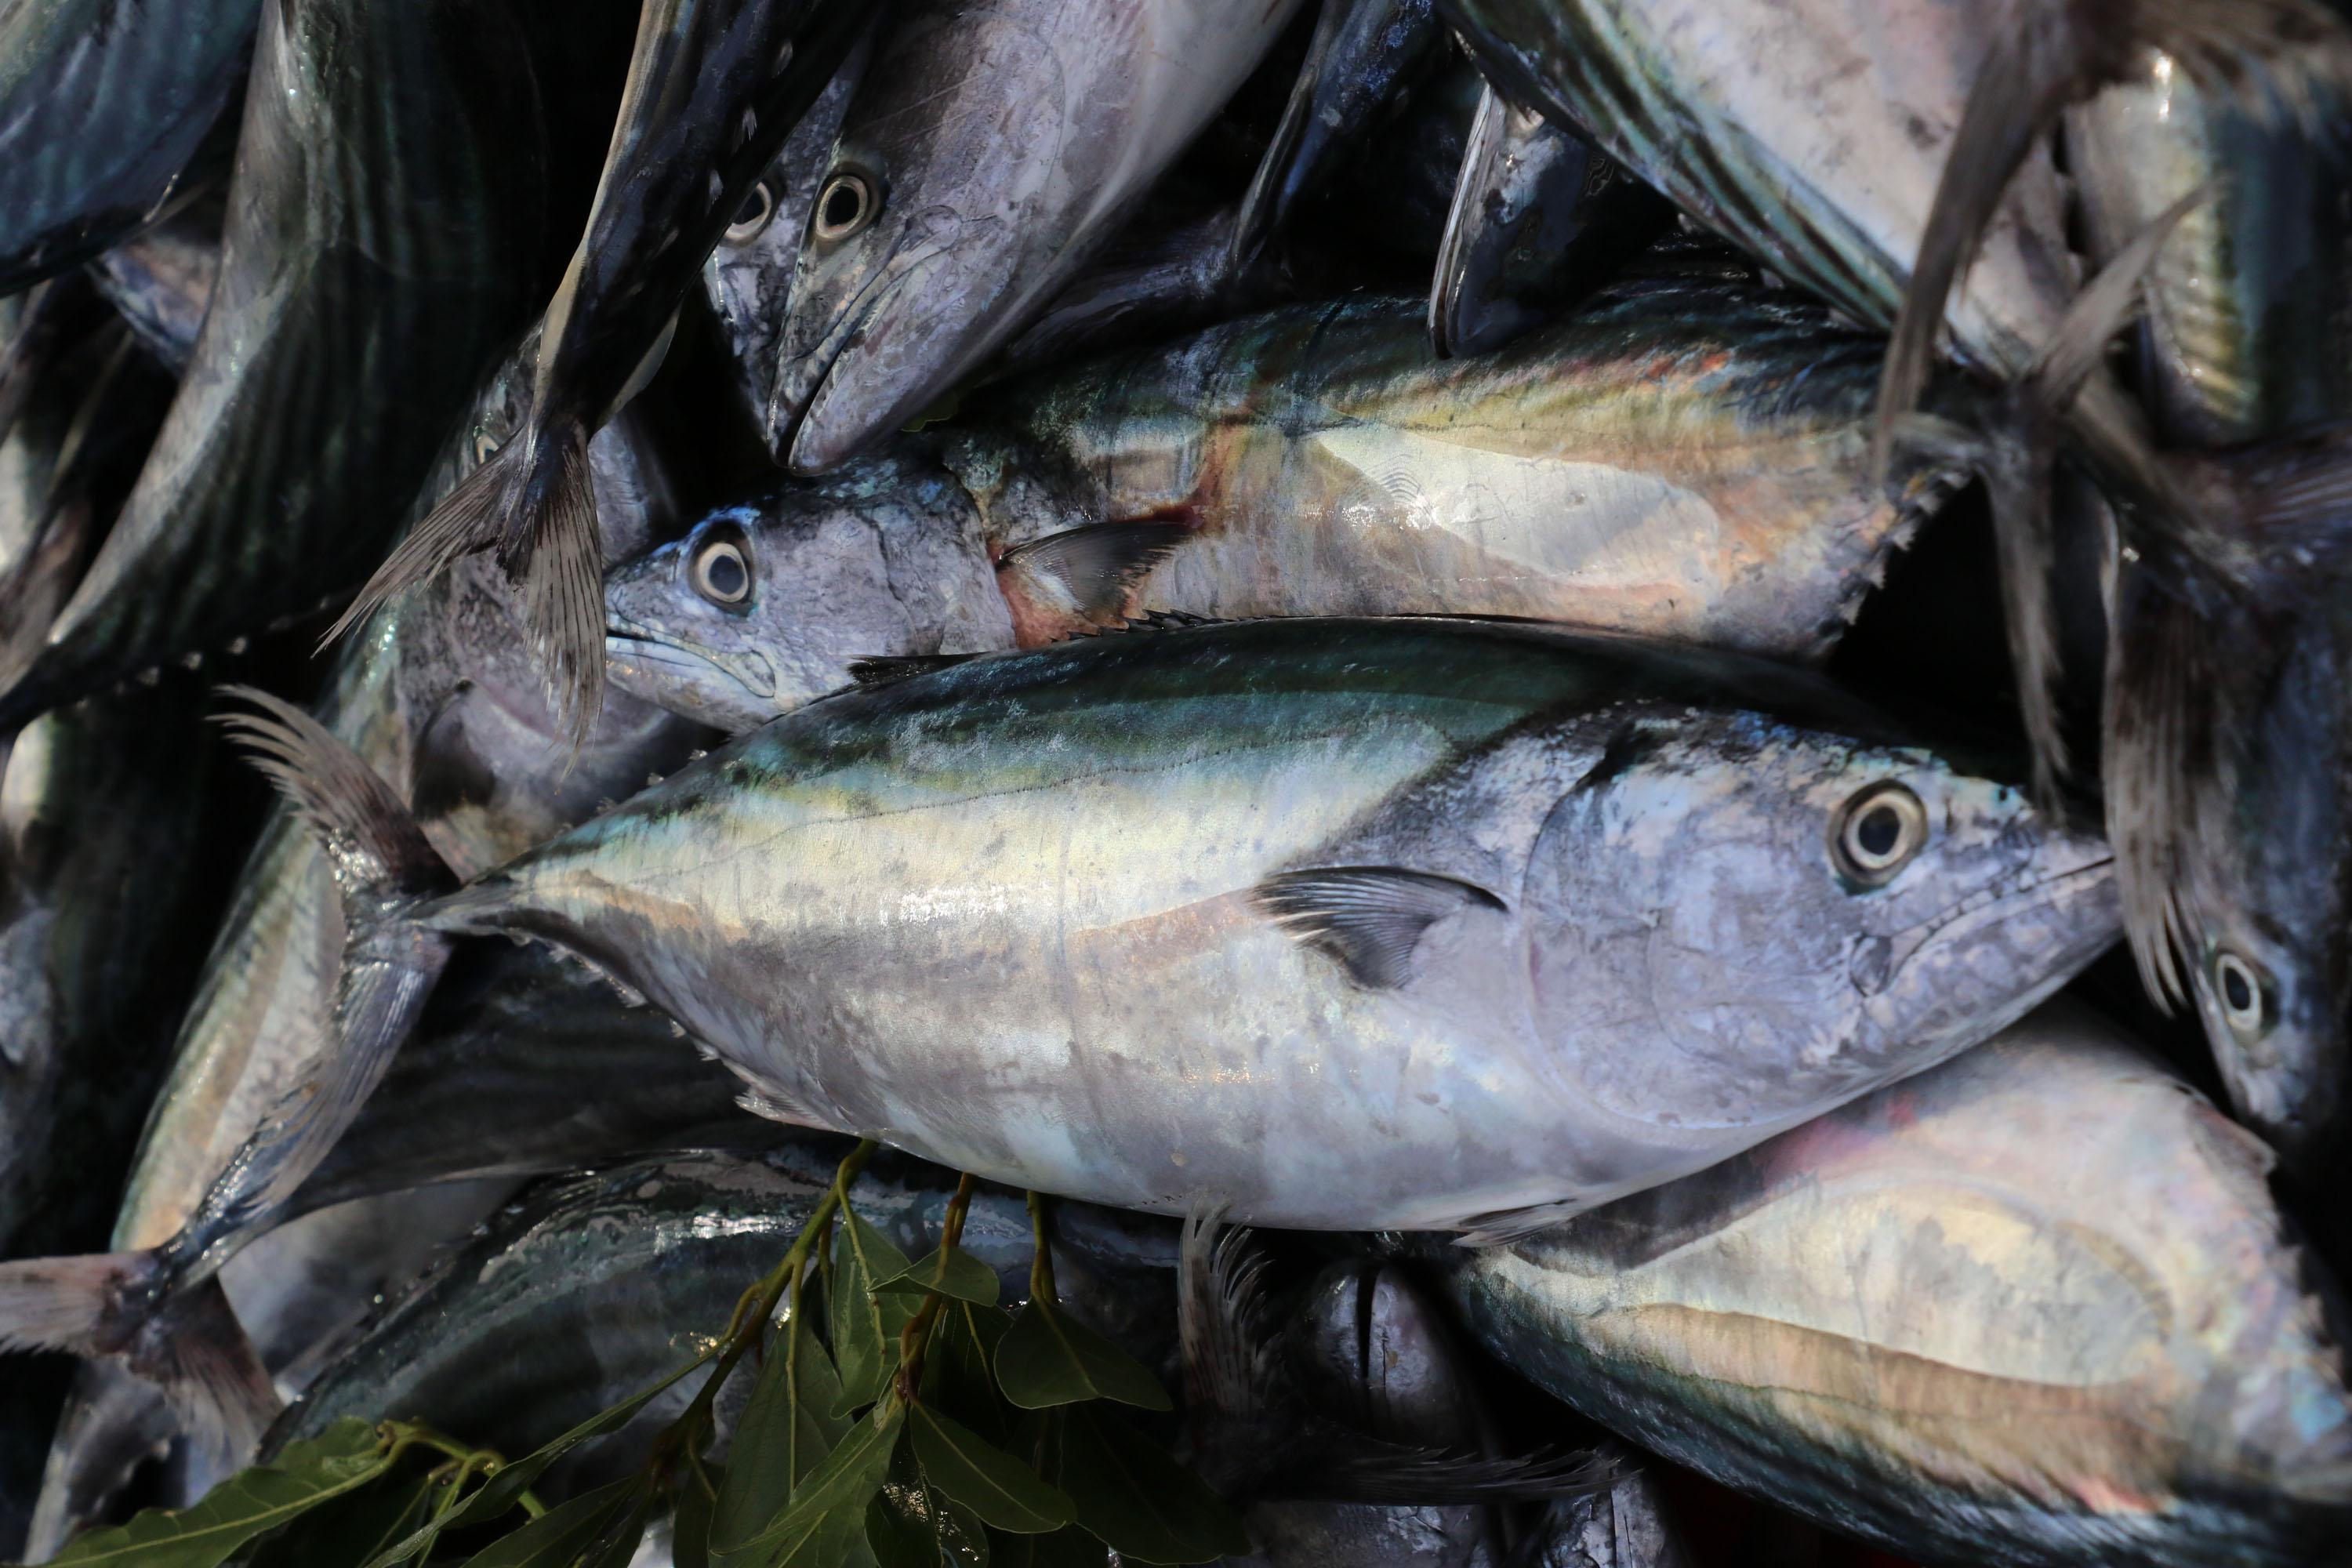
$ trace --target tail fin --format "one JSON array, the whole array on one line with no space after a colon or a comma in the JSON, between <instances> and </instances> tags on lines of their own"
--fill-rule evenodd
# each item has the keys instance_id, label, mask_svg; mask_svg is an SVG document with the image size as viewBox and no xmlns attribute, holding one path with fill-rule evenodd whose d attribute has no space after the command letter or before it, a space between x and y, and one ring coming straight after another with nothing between
<instances>
[{"instance_id":1,"label":"tail fin","mask_svg":"<svg viewBox=\"0 0 2352 1568\"><path fill-rule=\"evenodd\" d=\"M2002 22L1986 30L1989 45L1950 146L1896 321L1879 390L1876 456L1883 474L1898 418L1918 402L1951 294L1979 244L2016 170L2067 106L2121 79L2151 48L2167 53L2201 88L2231 93L2259 114L2281 106L2309 124L2322 83L2352 84L2352 37L2318 0L2130 0L2122 6L2095 0L2020 0Z\"/></svg>"},{"instance_id":2,"label":"tail fin","mask_svg":"<svg viewBox=\"0 0 2352 1568\"><path fill-rule=\"evenodd\" d=\"M255 1129L182 1234L208 1263L280 1208L327 1154L385 1072L448 960L449 939L414 921L415 903L455 888L457 880L385 781L310 716L274 697L249 688L229 687L224 690L259 710L225 715L223 722L312 830L335 870L345 915L346 932L331 1036L300 1079Z\"/></svg>"},{"instance_id":3,"label":"tail fin","mask_svg":"<svg viewBox=\"0 0 2352 1568\"><path fill-rule=\"evenodd\" d=\"M207 1456L233 1467L247 1460L282 1405L264 1367L215 1278L175 1289L173 1268L163 1250L0 1262L0 1350L56 1350L92 1358L113 1357L161 1389Z\"/></svg>"},{"instance_id":4,"label":"tail fin","mask_svg":"<svg viewBox=\"0 0 2352 1568\"><path fill-rule=\"evenodd\" d=\"M509 576L523 584L526 620L551 707L577 748L592 731L601 708L604 680L601 548L586 432L575 426L543 431L533 425L511 440L447 495L390 555L329 632L326 641L342 636L399 594L435 577L467 555L493 550Z\"/></svg>"},{"instance_id":5,"label":"tail fin","mask_svg":"<svg viewBox=\"0 0 2352 1568\"><path fill-rule=\"evenodd\" d=\"M2156 219L2077 295L2049 342L2008 390L1980 430L1923 415L1901 414L1893 427L1897 444L1938 466L1971 469L1983 479L1990 505L2006 625L2039 805L2055 810L2058 786L2072 772L2056 698L2063 672L2053 580L2058 545L2051 510L2053 468L2071 409L2101 367L2105 346L2136 312L2142 283L2163 243L2202 193L2190 193ZM2179 510L2166 471L2133 430L2104 431L2097 454L2105 469L2121 470L2124 487L2156 501L2151 518Z\"/></svg>"}]
</instances>

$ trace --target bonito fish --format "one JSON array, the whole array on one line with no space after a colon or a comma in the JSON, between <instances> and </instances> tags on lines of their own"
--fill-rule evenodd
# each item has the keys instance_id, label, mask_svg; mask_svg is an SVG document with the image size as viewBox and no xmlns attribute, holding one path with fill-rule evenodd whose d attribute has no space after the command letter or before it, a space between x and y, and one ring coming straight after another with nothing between
<instances>
[{"instance_id":1,"label":"bonito fish","mask_svg":"<svg viewBox=\"0 0 2352 1568\"><path fill-rule=\"evenodd\" d=\"M1293 308L991 393L985 415L941 437L949 475L902 451L713 515L683 539L615 572L606 589L615 679L625 689L739 731L842 685L856 659L1035 645L1159 610L1213 616L1448 612L1542 617L1801 658L1825 656L1891 553L1948 491L1925 472L1891 500L1868 478L1869 412L1880 342L1832 325L1819 308L1734 287L1690 283L1616 294L1493 355L1445 363L1433 357L1417 303L1374 300Z\"/></svg>"},{"instance_id":2,"label":"bonito fish","mask_svg":"<svg viewBox=\"0 0 2352 1568\"><path fill-rule=\"evenodd\" d=\"M1633 1198L1508 1248L1453 1256L1449 1291L1487 1348L1580 1409L1719 1479L1921 1561L1960 1568L2276 1568L2338 1561L2352 1532L2352 1394L2315 1265L2288 1243L2263 1180L2269 1159L2259 1143L2089 1013L2054 1004L1984 1047L1687 1180Z\"/></svg>"},{"instance_id":3,"label":"bonito fish","mask_svg":"<svg viewBox=\"0 0 2352 1568\"><path fill-rule=\"evenodd\" d=\"M865 1133L995 1180L1165 1213L1209 1197L1254 1223L1327 1228L1446 1228L1492 1237L1671 1178L1971 1045L2053 989L2113 939L2116 914L2104 844L2044 824L2017 794L1921 750L1853 738L1868 722L1809 677L1730 656L1510 624L1288 620L1095 638L846 692L748 735L604 816L458 889L387 791L297 712L274 704L247 726L345 869L348 935L335 1047L303 1098L306 1141L376 1076L460 933L530 933L579 952L669 1013L751 1083L770 1115ZM5 1309L13 1322L60 1313L159 1265L127 1254L29 1279Z\"/></svg>"}]
</instances>

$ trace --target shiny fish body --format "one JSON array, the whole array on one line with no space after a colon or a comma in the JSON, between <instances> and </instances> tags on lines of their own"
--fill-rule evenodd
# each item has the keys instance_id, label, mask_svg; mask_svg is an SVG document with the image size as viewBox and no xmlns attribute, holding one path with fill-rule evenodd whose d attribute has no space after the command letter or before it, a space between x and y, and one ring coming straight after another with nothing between
<instances>
[{"instance_id":1,"label":"shiny fish body","mask_svg":"<svg viewBox=\"0 0 2352 1568\"><path fill-rule=\"evenodd\" d=\"M1158 610L1216 616L1466 612L1552 619L1804 658L1824 656L1893 552L1946 492L1925 476L1891 501L1867 479L1867 424L1880 341L1831 325L1820 309L1734 287L1688 283L1612 296L1493 355L1446 363L1432 356L1417 305L1397 300L1296 307L1206 331L1174 349L1130 353L992 390L979 419L947 433L943 453L961 484L902 452L713 515L685 538L614 570L606 590L614 678L625 689L729 729L742 730L842 685L855 659L1039 644ZM714 548L740 550L751 586L740 602L715 603L696 574ZM1072 544L1107 538L1126 553L1080 581L1052 566Z\"/></svg>"},{"instance_id":2,"label":"shiny fish body","mask_svg":"<svg viewBox=\"0 0 2352 1568\"><path fill-rule=\"evenodd\" d=\"M261 0L18 0L0 13L0 295L15 292L104 250L155 216L244 81Z\"/></svg>"},{"instance_id":3,"label":"shiny fish body","mask_svg":"<svg viewBox=\"0 0 2352 1568\"><path fill-rule=\"evenodd\" d=\"M318 708L324 722L381 773L402 783L442 852L458 864L492 865L593 811L600 798L625 793L691 744L691 731L658 710L627 700L611 705L594 741L574 760L560 746L520 641L509 593L487 563L471 563L383 616L341 654ZM267 1110L294 1085L327 1037L345 923L330 867L287 809L273 809L242 873L180 1032L114 1226L114 1250L155 1247L181 1230ZM52 1547L120 1478L121 1426L133 1412L152 1422L157 1397L142 1384L100 1401L96 1389L123 1374L94 1366L51 1458L34 1541ZM604 526L616 548L640 547L663 504L664 485L625 423L592 446ZM511 363L483 396L435 486L452 485L515 426L528 373Z\"/></svg>"},{"instance_id":4,"label":"shiny fish body","mask_svg":"<svg viewBox=\"0 0 2352 1568\"><path fill-rule=\"evenodd\" d=\"M535 1190L371 1323L272 1433L272 1447L314 1436L343 1415L374 1419L392 1408L518 1454L673 1371L724 1325L746 1286L774 1267L830 1183L842 1146L796 1139L760 1159L707 1154L634 1161L602 1173ZM1067 1205L1056 1207L1055 1267L1065 1306L1149 1361L1161 1360L1172 1342L1174 1226ZM854 1208L911 1257L931 1250L956 1181L951 1173L917 1163L878 1160L850 1191ZM982 1189L971 1203L962 1247L996 1270L1008 1305L1026 1299L1032 1247L1031 1221L1017 1195ZM692 1380L632 1430L646 1435L692 1390Z\"/></svg>"},{"instance_id":5,"label":"shiny fish body","mask_svg":"<svg viewBox=\"0 0 2352 1568\"><path fill-rule=\"evenodd\" d=\"M389 0L271 0L265 11L230 202L220 279L182 391L120 521L30 663L0 696L0 731L14 731L38 711L151 666L315 609L325 595L364 576L396 531L440 447L506 337L523 325L529 265L541 225L538 110L527 50L503 4L394 4Z\"/></svg>"},{"instance_id":6,"label":"shiny fish body","mask_svg":"<svg viewBox=\"0 0 2352 1568\"><path fill-rule=\"evenodd\" d=\"M2205 197L2179 221L2150 268L2138 333L2141 383L2158 432L2169 443L2210 447L2278 437L2352 414L2352 212L2342 199L2352 155L2289 124L2264 125L2244 109L2202 90L2163 55L2154 55L2137 80L2106 90L2068 117L2067 149L2094 264L2104 265L2179 198L2201 187Z\"/></svg>"},{"instance_id":7,"label":"shiny fish body","mask_svg":"<svg viewBox=\"0 0 2352 1568\"><path fill-rule=\"evenodd\" d=\"M2311 1262L2287 1243L2266 1185L2262 1147L2090 1014L2054 1005L1935 1072L1888 1089L1707 1172L1508 1248L1454 1257L1448 1289L1487 1349L1584 1411L1715 1478L1928 1563L2045 1568L2268 1568L2339 1560L2352 1531L2352 1398Z\"/></svg>"},{"instance_id":8,"label":"shiny fish body","mask_svg":"<svg viewBox=\"0 0 2352 1568\"><path fill-rule=\"evenodd\" d=\"M1287 22L1294 0L919 0L903 6L877 48L841 131L829 181L854 178L866 195L856 222L813 224L792 289L773 418L798 420L789 460L798 473L820 473L859 455L938 399L1022 327L1065 285L1251 70Z\"/></svg>"},{"instance_id":9,"label":"shiny fish body","mask_svg":"<svg viewBox=\"0 0 2352 1568\"><path fill-rule=\"evenodd\" d=\"M1976 79L1997 9L1972 0L1911 0L1867 5L1834 0L1450 0L1444 6L1504 92L1578 127L1692 216L1759 258L1769 269L1875 329L1893 324L1968 91ZM1961 354L1998 372L2016 372L2045 342L2076 285L2064 242L2061 184L2045 152L2020 171L1948 311Z\"/></svg>"},{"instance_id":10,"label":"shiny fish body","mask_svg":"<svg viewBox=\"0 0 2352 1568\"><path fill-rule=\"evenodd\" d=\"M1089 639L836 696L772 724L487 878L400 918L446 931L537 933L582 952L674 1016L794 1120L866 1134L995 1180L1165 1213L1209 1196L1251 1223L1339 1229L1512 1225L1531 1206L1588 1205L1685 1172L1982 1038L2111 942L2116 918L2103 846L2040 826L2016 795L1913 750L1883 750L1767 713L1851 713L1802 675L1732 658L1504 623L1274 621ZM1850 893L1822 847L1840 803L1899 779L1939 825L1885 900Z\"/></svg>"},{"instance_id":11,"label":"shiny fish body","mask_svg":"<svg viewBox=\"0 0 2352 1568\"><path fill-rule=\"evenodd\" d=\"M218 200L192 202L139 236L108 250L89 265L96 284L147 348L163 364L176 372L184 369L194 350L220 268L223 211Z\"/></svg>"},{"instance_id":12,"label":"shiny fish body","mask_svg":"<svg viewBox=\"0 0 2352 1568\"><path fill-rule=\"evenodd\" d=\"M992 549L1006 552L1087 521L1160 518L1180 525L1175 549L1131 588L1125 606L1220 616L1437 612L1536 616L1796 658L1823 657L1920 512L1885 500L1867 476L1867 425L1879 341L1834 327L1814 308L1733 288L1636 290L1605 300L1493 355L1453 363L1432 357L1416 306L1387 300L1293 308L1205 332L1170 351L1129 355L1000 391L971 434L950 436L946 456L980 503Z\"/></svg>"}]
</instances>

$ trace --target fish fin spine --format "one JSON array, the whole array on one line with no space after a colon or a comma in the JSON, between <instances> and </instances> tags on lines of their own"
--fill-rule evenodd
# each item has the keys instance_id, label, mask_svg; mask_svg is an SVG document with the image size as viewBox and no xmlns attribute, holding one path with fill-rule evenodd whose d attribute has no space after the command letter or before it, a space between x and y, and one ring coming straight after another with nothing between
<instances>
[{"instance_id":1,"label":"fish fin spine","mask_svg":"<svg viewBox=\"0 0 2352 1568\"><path fill-rule=\"evenodd\" d=\"M1413 955L1423 934L1436 922L1466 908L1505 909L1504 901L1485 889L1451 878L1388 867L1360 866L1318 868L1279 873L1262 880L1251 892L1256 905L1298 942L1339 960L1360 984L1377 990L1400 986L1411 978Z\"/></svg>"}]
</instances>

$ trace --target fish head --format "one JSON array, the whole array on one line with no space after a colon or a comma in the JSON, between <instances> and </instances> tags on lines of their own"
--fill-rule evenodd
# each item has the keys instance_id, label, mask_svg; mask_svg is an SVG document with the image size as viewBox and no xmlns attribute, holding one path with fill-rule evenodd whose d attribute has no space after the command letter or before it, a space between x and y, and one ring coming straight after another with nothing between
<instances>
[{"instance_id":1,"label":"fish head","mask_svg":"<svg viewBox=\"0 0 2352 1568\"><path fill-rule=\"evenodd\" d=\"M1378 1439L1427 1447L1470 1447L1477 1440L1476 1413L1464 1363L1433 1303L1396 1263L1361 1259L1332 1265L1314 1280L1305 1298L1292 1351L1301 1389L1310 1404Z\"/></svg>"},{"instance_id":2,"label":"fish head","mask_svg":"<svg viewBox=\"0 0 2352 1568\"><path fill-rule=\"evenodd\" d=\"M885 458L814 483L786 486L758 500L722 509L701 520L686 535L619 564L606 576L607 655L612 679L624 690L708 724L740 733L852 682L856 662L1011 645L1010 616L976 535L976 511L961 489L944 472Z\"/></svg>"},{"instance_id":3,"label":"fish head","mask_svg":"<svg viewBox=\"0 0 2352 1568\"><path fill-rule=\"evenodd\" d=\"M2227 789L2214 789L2197 809L2197 829L2184 845L2182 975L2234 1105L2290 1165L2306 1169L2341 1157L2352 1049L2352 899L2343 847L2352 827L2344 805L2344 667L2325 627L2312 629L2289 648L2257 714L2239 729L2246 750Z\"/></svg>"},{"instance_id":4,"label":"fish head","mask_svg":"<svg viewBox=\"0 0 2352 1568\"><path fill-rule=\"evenodd\" d=\"M789 467L804 476L834 468L923 413L1017 324L1006 307L1060 247L1070 205L1061 43L1019 15L977 10L950 16L943 7L898 28L881 50L845 123L811 210L794 276L767 423L772 431L796 420Z\"/></svg>"},{"instance_id":5,"label":"fish head","mask_svg":"<svg viewBox=\"0 0 2352 1568\"><path fill-rule=\"evenodd\" d=\"M1785 1125L1975 1045L2054 990L2115 941L2120 912L2105 842L2040 817L2021 788L1976 775L1929 750L1869 743L1748 710L1653 709L1615 713L1594 761L1559 800L1536 841L1523 899L1538 1031L1582 1095L1643 1126L1688 1129Z\"/></svg>"}]
</instances>

